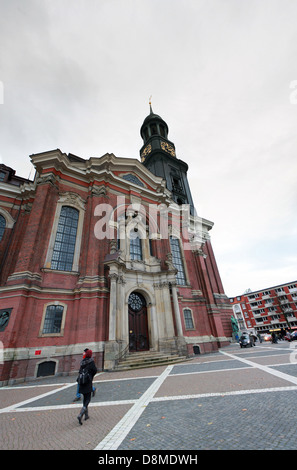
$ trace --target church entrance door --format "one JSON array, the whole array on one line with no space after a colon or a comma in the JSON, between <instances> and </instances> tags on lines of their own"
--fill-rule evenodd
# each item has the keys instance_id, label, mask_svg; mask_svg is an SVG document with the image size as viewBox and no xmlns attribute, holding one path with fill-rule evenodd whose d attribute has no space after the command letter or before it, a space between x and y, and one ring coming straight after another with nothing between
<instances>
[{"instance_id":1,"label":"church entrance door","mask_svg":"<svg viewBox=\"0 0 297 470\"><path fill-rule=\"evenodd\" d=\"M147 311L146 302L143 296L140 293L134 292L130 294L128 301L129 321L129 351L133 352L140 351L144 351L149 349L148 326Z\"/></svg>"}]
</instances>

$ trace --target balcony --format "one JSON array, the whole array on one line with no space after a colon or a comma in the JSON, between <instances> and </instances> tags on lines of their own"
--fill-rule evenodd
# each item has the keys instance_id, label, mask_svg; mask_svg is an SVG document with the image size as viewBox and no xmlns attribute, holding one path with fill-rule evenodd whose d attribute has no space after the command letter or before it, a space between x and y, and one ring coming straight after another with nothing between
<instances>
[{"instance_id":1,"label":"balcony","mask_svg":"<svg viewBox=\"0 0 297 470\"><path fill-rule=\"evenodd\" d=\"M283 313L286 314L291 315L295 315L293 314L293 310L292 308L288 306L288 307L282 309Z\"/></svg>"},{"instance_id":2,"label":"balcony","mask_svg":"<svg viewBox=\"0 0 297 470\"><path fill-rule=\"evenodd\" d=\"M259 312L260 313L254 312L253 313L254 318L258 318L261 317L262 314Z\"/></svg>"},{"instance_id":3,"label":"balcony","mask_svg":"<svg viewBox=\"0 0 297 470\"><path fill-rule=\"evenodd\" d=\"M254 306L250 305L252 310L257 310L255 309L263 308L262 303L263 302L259 302L258 304Z\"/></svg>"},{"instance_id":4,"label":"balcony","mask_svg":"<svg viewBox=\"0 0 297 470\"><path fill-rule=\"evenodd\" d=\"M287 315L286 317L287 321L292 322L297 320L297 318L293 315Z\"/></svg>"}]
</instances>

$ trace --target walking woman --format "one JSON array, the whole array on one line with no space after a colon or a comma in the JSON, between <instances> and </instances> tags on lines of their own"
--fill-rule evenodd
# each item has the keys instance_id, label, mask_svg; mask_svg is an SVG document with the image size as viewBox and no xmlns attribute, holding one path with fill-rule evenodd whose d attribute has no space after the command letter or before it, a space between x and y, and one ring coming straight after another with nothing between
<instances>
[{"instance_id":1,"label":"walking woman","mask_svg":"<svg viewBox=\"0 0 297 470\"><path fill-rule=\"evenodd\" d=\"M88 410L88 406L91 400L91 396L93 388L92 383L93 378L97 372L96 366L92 357L92 350L86 348L85 355L81 363L79 371L78 379L77 379L79 386L79 391L83 396L83 406L77 418L81 426L83 424L82 421L83 416L85 416L85 420L89 419Z\"/></svg>"}]
</instances>

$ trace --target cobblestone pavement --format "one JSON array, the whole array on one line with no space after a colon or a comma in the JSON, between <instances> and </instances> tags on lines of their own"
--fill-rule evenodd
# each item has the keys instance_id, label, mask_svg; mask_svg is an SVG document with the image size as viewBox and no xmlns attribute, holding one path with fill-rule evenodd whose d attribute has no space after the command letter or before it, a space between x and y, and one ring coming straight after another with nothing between
<instances>
[{"instance_id":1,"label":"cobblestone pavement","mask_svg":"<svg viewBox=\"0 0 297 470\"><path fill-rule=\"evenodd\" d=\"M246 450L295 450L297 446L296 426L297 388L297 344L282 342L278 344L262 343L251 349L240 349L236 343L215 353L195 357L192 361L174 365L129 371L97 374L95 378L96 394L92 399L89 409L90 419L80 427L76 417L81 406L80 402L73 403L76 390L75 377L50 377L0 389L0 423L1 433L0 448L11 450L29 449L34 450L96 450L106 451L114 449L121 451L152 450Z\"/></svg>"}]
</instances>

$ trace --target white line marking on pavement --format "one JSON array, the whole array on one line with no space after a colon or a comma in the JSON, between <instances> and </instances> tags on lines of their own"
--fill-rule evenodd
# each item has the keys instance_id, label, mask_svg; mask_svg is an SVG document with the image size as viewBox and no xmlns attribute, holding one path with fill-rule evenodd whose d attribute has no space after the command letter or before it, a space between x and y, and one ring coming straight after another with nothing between
<instances>
[{"instance_id":1,"label":"white line marking on pavement","mask_svg":"<svg viewBox=\"0 0 297 470\"><path fill-rule=\"evenodd\" d=\"M0 413L4 413L12 411L14 411L19 407L27 404L37 400L48 396L66 389L74 385L72 384L68 384L64 386L57 389L52 390L46 393L32 397L31 398L18 403L7 407L2 409L0 409Z\"/></svg>"},{"instance_id":2,"label":"white line marking on pavement","mask_svg":"<svg viewBox=\"0 0 297 470\"><path fill-rule=\"evenodd\" d=\"M288 391L297 390L297 386L288 386L286 387L279 387L271 388L257 389L243 390L224 392L212 392L200 394L187 395L159 397L156 397L151 400L151 402L169 401L176 400L199 399L202 398L217 397L221 396L222 397L226 396L239 395L252 394L272 392Z\"/></svg>"},{"instance_id":3,"label":"white line marking on pavement","mask_svg":"<svg viewBox=\"0 0 297 470\"><path fill-rule=\"evenodd\" d=\"M44 406L37 406L18 408L12 410L10 411L17 412L26 412L43 411L47 411L51 410L52 411L64 409L69 409L80 408L82 407L82 403L76 404L78 403L73 403L69 404L54 405ZM138 399L134 399L130 400L126 400L110 401L89 403L89 408L92 407L100 407L111 406L131 404L135 404Z\"/></svg>"},{"instance_id":4,"label":"white line marking on pavement","mask_svg":"<svg viewBox=\"0 0 297 470\"><path fill-rule=\"evenodd\" d=\"M96 446L94 450L117 450L121 443L135 424L143 412L146 407L170 373L173 367L173 365L166 367L164 372L160 375L140 398L103 440Z\"/></svg>"},{"instance_id":5,"label":"white line marking on pavement","mask_svg":"<svg viewBox=\"0 0 297 470\"><path fill-rule=\"evenodd\" d=\"M221 354L223 354L238 360L251 366L255 368L257 368L272 375L277 376L277 377L290 382L296 385L297 385L297 377L294 377L279 371L271 369L270 367L259 364L256 363L246 359L234 355L221 350L220 349Z\"/></svg>"},{"instance_id":6,"label":"white line marking on pavement","mask_svg":"<svg viewBox=\"0 0 297 470\"><path fill-rule=\"evenodd\" d=\"M199 371L188 372L182 373L175 373L169 376L171 377L169 378L174 377L186 375L191 375L204 374L211 373L216 372L214 373L221 372L236 371L241 370L245 370L248 368L246 367L238 367L234 368L218 369Z\"/></svg>"}]
</instances>

